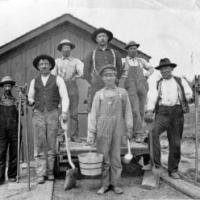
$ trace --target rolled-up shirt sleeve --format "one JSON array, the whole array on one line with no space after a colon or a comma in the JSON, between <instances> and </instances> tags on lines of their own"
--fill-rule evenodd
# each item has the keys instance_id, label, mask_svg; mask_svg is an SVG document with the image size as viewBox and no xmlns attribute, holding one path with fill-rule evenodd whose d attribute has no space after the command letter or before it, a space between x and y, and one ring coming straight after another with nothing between
<instances>
[{"instance_id":1,"label":"rolled-up shirt sleeve","mask_svg":"<svg viewBox=\"0 0 200 200\"><path fill-rule=\"evenodd\" d=\"M28 93L28 100L31 104L34 103L35 99L34 101L35 95L35 79L32 79L30 83L30 85Z\"/></svg>"},{"instance_id":2,"label":"rolled-up shirt sleeve","mask_svg":"<svg viewBox=\"0 0 200 200\"><path fill-rule=\"evenodd\" d=\"M67 113L69 108L69 98L67 89L64 81L62 77L58 76L57 75L56 81L59 91L59 93L61 98L61 102L62 112L63 112Z\"/></svg>"},{"instance_id":3,"label":"rolled-up shirt sleeve","mask_svg":"<svg viewBox=\"0 0 200 200\"><path fill-rule=\"evenodd\" d=\"M97 92L94 97L91 110L89 119L88 124L88 129L89 133L94 134L98 133L97 132L97 114L99 110L98 111L100 102L100 96L99 92Z\"/></svg>"},{"instance_id":4,"label":"rolled-up shirt sleeve","mask_svg":"<svg viewBox=\"0 0 200 200\"><path fill-rule=\"evenodd\" d=\"M193 96L193 93L191 88L184 78L181 78L182 83L185 93L185 94L187 101L191 100Z\"/></svg>"},{"instance_id":5,"label":"rolled-up shirt sleeve","mask_svg":"<svg viewBox=\"0 0 200 200\"><path fill-rule=\"evenodd\" d=\"M77 72L76 77L78 77L79 78L83 76L83 72L84 66L83 62L82 62L78 59L76 59L76 70Z\"/></svg>"},{"instance_id":6,"label":"rolled-up shirt sleeve","mask_svg":"<svg viewBox=\"0 0 200 200\"><path fill-rule=\"evenodd\" d=\"M153 67L149 65L150 64L145 61L147 60L142 59L141 60L143 67L144 71L144 75L145 77L149 77L154 71L154 68Z\"/></svg>"}]
</instances>

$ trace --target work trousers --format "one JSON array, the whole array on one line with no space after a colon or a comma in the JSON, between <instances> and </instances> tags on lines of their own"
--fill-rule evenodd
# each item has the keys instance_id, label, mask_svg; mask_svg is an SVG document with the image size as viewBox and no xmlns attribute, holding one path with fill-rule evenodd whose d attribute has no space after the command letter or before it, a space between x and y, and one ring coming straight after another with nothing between
<instances>
[{"instance_id":1,"label":"work trousers","mask_svg":"<svg viewBox=\"0 0 200 200\"><path fill-rule=\"evenodd\" d=\"M56 139L58 131L58 126L59 116L58 111L57 109L49 112L47 111L41 112L37 110L34 110L33 115L32 121L34 136L34 157L36 161L36 172L38 176L42 176L51 175L53 174L54 165L56 149Z\"/></svg>"},{"instance_id":2,"label":"work trousers","mask_svg":"<svg viewBox=\"0 0 200 200\"><path fill-rule=\"evenodd\" d=\"M124 122L122 109L123 109L121 97L120 99L119 95L117 96L111 100L110 98L105 98L101 100L99 116L97 122L97 150L98 152L103 154L103 166L102 185L107 186L111 185L116 186L119 184L119 180L121 176L122 167L121 162L120 154L121 140L121 135L122 137L124 130L125 132L124 126Z\"/></svg>"},{"instance_id":3,"label":"work trousers","mask_svg":"<svg viewBox=\"0 0 200 200\"><path fill-rule=\"evenodd\" d=\"M133 129L133 133L139 134L144 132L143 131L142 128L144 116L144 110L146 102L148 89L148 84L146 79L143 74L142 69L139 67L129 67L128 75L124 83L124 88L127 90L129 97L132 109L133 120L134 124Z\"/></svg>"},{"instance_id":4,"label":"work trousers","mask_svg":"<svg viewBox=\"0 0 200 200\"><path fill-rule=\"evenodd\" d=\"M6 158L8 149L9 147L8 156L9 154L8 167L8 173L7 171L8 178L15 178L17 174L17 150L18 126L18 122L17 117L18 119L17 112L18 113L16 108L15 105L11 106L4 106L0 105L0 183L5 181Z\"/></svg>"},{"instance_id":5,"label":"work trousers","mask_svg":"<svg viewBox=\"0 0 200 200\"><path fill-rule=\"evenodd\" d=\"M68 123L68 137L78 137L78 131L79 133L78 124L78 112L79 96L79 92L77 84L75 80L73 81L69 80L71 81L67 81L66 84L68 92L69 100L69 111L70 117Z\"/></svg>"},{"instance_id":6,"label":"work trousers","mask_svg":"<svg viewBox=\"0 0 200 200\"><path fill-rule=\"evenodd\" d=\"M154 162L156 166L160 166L161 164L161 149L160 145L159 136L165 131L167 131L167 136L169 143L169 147L168 168L168 172L170 173L175 172L177 171L181 156L181 141L183 130L184 122L184 118L182 108L179 104L174 106L158 106L157 112L156 114L154 127L152 131L153 145L153 150Z\"/></svg>"}]
</instances>

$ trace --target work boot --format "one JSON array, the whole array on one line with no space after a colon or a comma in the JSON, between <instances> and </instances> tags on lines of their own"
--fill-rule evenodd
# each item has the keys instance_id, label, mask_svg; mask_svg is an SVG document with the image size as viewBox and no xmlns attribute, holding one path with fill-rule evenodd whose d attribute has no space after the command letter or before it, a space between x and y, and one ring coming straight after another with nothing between
<instances>
[{"instance_id":1,"label":"work boot","mask_svg":"<svg viewBox=\"0 0 200 200\"><path fill-rule=\"evenodd\" d=\"M113 186L113 191L117 194L123 194L123 189L117 186Z\"/></svg>"},{"instance_id":2,"label":"work boot","mask_svg":"<svg viewBox=\"0 0 200 200\"><path fill-rule=\"evenodd\" d=\"M102 186L97 192L98 195L101 195L105 193L109 190L109 187L107 186Z\"/></svg>"},{"instance_id":3,"label":"work boot","mask_svg":"<svg viewBox=\"0 0 200 200\"><path fill-rule=\"evenodd\" d=\"M55 177L54 179L54 175L48 175L47 178L48 180L53 181L54 181Z\"/></svg>"},{"instance_id":4,"label":"work boot","mask_svg":"<svg viewBox=\"0 0 200 200\"><path fill-rule=\"evenodd\" d=\"M173 173L169 173L169 176L174 179L180 179L180 175L176 172L171 172Z\"/></svg>"},{"instance_id":5,"label":"work boot","mask_svg":"<svg viewBox=\"0 0 200 200\"><path fill-rule=\"evenodd\" d=\"M8 178L8 181L11 182L16 182L16 178Z\"/></svg>"},{"instance_id":6,"label":"work boot","mask_svg":"<svg viewBox=\"0 0 200 200\"><path fill-rule=\"evenodd\" d=\"M39 178L38 176L37 183L39 184L43 184L45 181L45 177L44 176L40 176Z\"/></svg>"}]
</instances>

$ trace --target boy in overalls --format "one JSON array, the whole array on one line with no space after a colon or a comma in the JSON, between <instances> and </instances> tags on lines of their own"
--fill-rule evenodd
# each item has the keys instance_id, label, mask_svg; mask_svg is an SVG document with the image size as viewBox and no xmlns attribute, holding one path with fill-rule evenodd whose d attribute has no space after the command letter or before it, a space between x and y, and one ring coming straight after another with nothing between
<instances>
[{"instance_id":1,"label":"boy in overalls","mask_svg":"<svg viewBox=\"0 0 200 200\"><path fill-rule=\"evenodd\" d=\"M88 129L89 130L87 139L90 144L94 143L95 139L97 144L97 152L102 153L104 158L103 165L102 186L97 192L97 194L102 194L108 191L109 187L112 186L113 190L116 194L123 194L123 189L119 187L119 181L121 174L122 168L120 154L121 138L125 131L128 138L132 137L133 120L132 116L131 107L129 100L128 95L125 89L117 87L115 83L116 79L116 69L113 65L109 64L102 67L99 72L105 85L102 89L96 92L93 102L91 112L91 118Z\"/></svg>"}]
</instances>

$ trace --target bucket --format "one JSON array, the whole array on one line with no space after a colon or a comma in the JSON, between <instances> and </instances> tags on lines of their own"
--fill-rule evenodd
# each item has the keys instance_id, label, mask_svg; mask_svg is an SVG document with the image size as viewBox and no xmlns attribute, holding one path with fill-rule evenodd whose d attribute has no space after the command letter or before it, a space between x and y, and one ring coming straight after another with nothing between
<instances>
[{"instance_id":1,"label":"bucket","mask_svg":"<svg viewBox=\"0 0 200 200\"><path fill-rule=\"evenodd\" d=\"M88 153L83 153L78 155L79 164L80 166L80 170L82 175L90 176L94 176L99 175L102 173L102 169L103 155L99 153L90 152Z\"/></svg>"}]
</instances>

